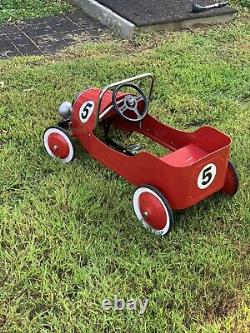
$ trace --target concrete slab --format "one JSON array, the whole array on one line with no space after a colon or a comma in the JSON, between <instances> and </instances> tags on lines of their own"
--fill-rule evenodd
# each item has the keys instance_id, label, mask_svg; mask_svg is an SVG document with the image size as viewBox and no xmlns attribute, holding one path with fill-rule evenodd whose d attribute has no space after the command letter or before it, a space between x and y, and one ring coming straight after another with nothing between
<instances>
[{"instance_id":1,"label":"concrete slab","mask_svg":"<svg viewBox=\"0 0 250 333\"><path fill-rule=\"evenodd\" d=\"M209 10L199 13L192 13L192 6L194 1L201 5L208 5L213 3L217 0L126 0L122 1L112 0L74 0L85 12L92 16L111 28L117 33L125 37L131 37L139 31L142 30L144 31L166 29L173 30L205 24L214 24L228 22L233 16L235 10L227 6L220 8Z\"/></svg>"},{"instance_id":2,"label":"concrete slab","mask_svg":"<svg viewBox=\"0 0 250 333\"><path fill-rule=\"evenodd\" d=\"M98 22L81 11L76 11L70 13L61 15L56 17L38 18L32 19L21 23L0 25L0 59L6 59L15 56L47 54L53 54L69 46L87 41L97 41L105 37L111 33Z\"/></svg>"},{"instance_id":3,"label":"concrete slab","mask_svg":"<svg viewBox=\"0 0 250 333\"><path fill-rule=\"evenodd\" d=\"M13 56L17 56L21 55L21 53L15 46L6 36L7 35L0 35L0 58L7 58Z\"/></svg>"},{"instance_id":4,"label":"concrete slab","mask_svg":"<svg viewBox=\"0 0 250 333\"><path fill-rule=\"evenodd\" d=\"M119 15L130 21L139 27L142 26L147 26L164 23L173 22L184 20L201 18L206 17L218 16L232 13L232 9L227 6L219 8L198 13L192 13L192 4L196 1L192 0L128 0L124 1L108 0L98 0L98 2L107 7ZM215 0L197 0L199 4L207 5L216 2Z\"/></svg>"}]
</instances>

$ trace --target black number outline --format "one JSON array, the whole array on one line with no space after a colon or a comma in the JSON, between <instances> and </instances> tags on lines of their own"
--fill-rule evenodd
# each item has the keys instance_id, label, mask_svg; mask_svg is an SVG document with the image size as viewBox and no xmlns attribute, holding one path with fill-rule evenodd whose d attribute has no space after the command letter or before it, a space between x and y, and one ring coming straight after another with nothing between
<instances>
[{"instance_id":1,"label":"black number outline","mask_svg":"<svg viewBox=\"0 0 250 333\"><path fill-rule=\"evenodd\" d=\"M206 186L211 180L213 176L212 172L208 172L212 169L212 166L211 166L207 167L207 168L203 170L202 175L202 180L201 184L204 186ZM204 179L207 178L207 180Z\"/></svg>"}]
</instances>

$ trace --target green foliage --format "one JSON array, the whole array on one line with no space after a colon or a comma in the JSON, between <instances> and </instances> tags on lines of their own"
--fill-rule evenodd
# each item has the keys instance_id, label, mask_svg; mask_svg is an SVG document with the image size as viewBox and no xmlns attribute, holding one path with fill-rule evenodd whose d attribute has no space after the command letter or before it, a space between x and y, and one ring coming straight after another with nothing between
<instances>
[{"instance_id":1,"label":"green foliage","mask_svg":"<svg viewBox=\"0 0 250 333\"><path fill-rule=\"evenodd\" d=\"M249 37L249 19L237 23L204 31L186 32L165 35L141 36L134 45L124 42L108 42L95 45L87 44L77 49L72 49L57 58L31 57L0 61L0 222L0 332L160 332L219 333L223 332L248 333L250 260L249 256L250 216L248 208L249 200L249 84L250 80ZM191 130L208 123L231 135L233 141L231 157L239 172L241 186L239 192L233 200L217 194L192 208L175 214L176 225L171 235L165 238L154 237L141 228L132 210L131 199L134 188L79 149L77 160L66 166L46 155L42 146L43 129L57 122L57 108L62 100L72 100L76 93L92 85L102 87L109 82L150 70L157 76L157 82L150 112L163 121L179 128ZM133 312L102 312L101 303L104 298L112 298L115 294L121 297L149 298L149 306L143 317Z\"/></svg>"},{"instance_id":2,"label":"green foliage","mask_svg":"<svg viewBox=\"0 0 250 333\"><path fill-rule=\"evenodd\" d=\"M21 20L32 17L37 17L58 14L62 12L67 11L72 7L67 0L51 0L53 1L45 0L1 0L0 5L0 23L7 21L16 21Z\"/></svg>"},{"instance_id":3,"label":"green foliage","mask_svg":"<svg viewBox=\"0 0 250 333\"><path fill-rule=\"evenodd\" d=\"M250 8L250 0L233 0L229 2L231 3L230 4L239 6L243 7Z\"/></svg>"}]
</instances>

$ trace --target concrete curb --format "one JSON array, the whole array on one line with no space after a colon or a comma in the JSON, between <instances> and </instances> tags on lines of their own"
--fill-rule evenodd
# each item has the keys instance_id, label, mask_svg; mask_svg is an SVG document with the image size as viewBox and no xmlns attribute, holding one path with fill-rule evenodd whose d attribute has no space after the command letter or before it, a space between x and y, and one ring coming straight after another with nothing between
<instances>
[{"instance_id":1,"label":"concrete curb","mask_svg":"<svg viewBox=\"0 0 250 333\"><path fill-rule=\"evenodd\" d=\"M233 14L227 14L223 15L215 16L200 18L186 20L169 22L160 24L145 26L140 27L139 31L147 33L145 32L162 31L164 30L169 31L174 31L188 29L197 28L206 26L222 24L227 23L231 21L233 17Z\"/></svg>"},{"instance_id":2,"label":"concrete curb","mask_svg":"<svg viewBox=\"0 0 250 333\"><path fill-rule=\"evenodd\" d=\"M108 27L112 30L117 34L125 38L130 39L134 36L139 32L146 32L161 31L165 30L170 31L174 31L184 29L188 29L210 25L215 24L221 24L229 22L233 18L235 11L232 9L232 13L228 13L212 16L192 18L181 20L171 21L163 23L147 25L143 26L137 26L131 22L116 13L110 9L101 4L95 0L73 0L80 8L90 16L100 21L104 25Z\"/></svg>"},{"instance_id":3,"label":"concrete curb","mask_svg":"<svg viewBox=\"0 0 250 333\"><path fill-rule=\"evenodd\" d=\"M100 21L104 25L112 29L116 33L121 36L128 39L132 38L135 33L136 33L137 27L132 23L115 13L113 11L94 0L74 0L74 2L78 4L82 9L85 12L90 16Z\"/></svg>"}]
</instances>

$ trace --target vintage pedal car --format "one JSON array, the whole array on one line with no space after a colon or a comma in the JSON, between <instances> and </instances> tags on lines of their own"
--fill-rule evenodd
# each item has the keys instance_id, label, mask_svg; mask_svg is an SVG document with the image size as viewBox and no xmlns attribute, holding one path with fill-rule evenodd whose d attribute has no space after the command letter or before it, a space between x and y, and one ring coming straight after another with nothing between
<instances>
[{"instance_id":1,"label":"vintage pedal car","mask_svg":"<svg viewBox=\"0 0 250 333\"><path fill-rule=\"evenodd\" d=\"M73 138L80 142L85 151L95 159L99 161L137 187L133 196L133 208L138 219L144 226L157 235L165 235L171 230L174 220L172 210L179 210L187 208L197 203L218 191L232 196L237 192L239 184L236 170L229 158L231 138L216 129L209 126L205 126L193 132L184 132L163 124L147 113L154 85L154 78L152 74L143 74L129 79L111 84L103 89L91 88L86 90L79 94L73 103L63 102L59 109L59 113L62 119L56 127L50 127L45 130L43 137L43 141L46 151L51 157L60 159L65 163L71 162L75 155L75 151ZM168 149L169 153L161 156L142 150L139 144L125 145L114 140L110 136L110 127L128 134L136 132ZM145 80L150 84L147 96L140 87L133 82L141 82ZM102 131L103 135L97 133Z\"/></svg>"}]
</instances>

